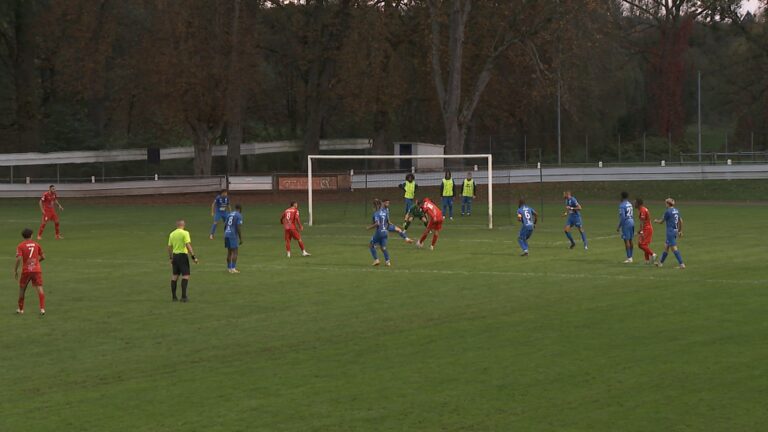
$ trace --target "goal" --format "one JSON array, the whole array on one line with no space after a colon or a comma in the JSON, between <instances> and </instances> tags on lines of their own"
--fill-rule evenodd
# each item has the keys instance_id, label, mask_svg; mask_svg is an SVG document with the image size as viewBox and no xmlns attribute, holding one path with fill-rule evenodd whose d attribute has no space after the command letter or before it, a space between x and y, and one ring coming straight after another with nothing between
<instances>
[{"instance_id":1,"label":"goal","mask_svg":"<svg viewBox=\"0 0 768 432\"><path fill-rule=\"evenodd\" d=\"M351 160L380 160L382 159L391 160L410 159L408 160L423 159L475 159L486 160L487 166L485 170L477 171L477 175L475 179L478 185L485 185L487 188L488 206L488 229L493 229L493 163L491 154L461 154L459 155L308 155L307 172L308 212L308 224L312 227L314 220L313 195L313 161L318 160L327 159L342 160L346 159Z\"/></svg>"}]
</instances>

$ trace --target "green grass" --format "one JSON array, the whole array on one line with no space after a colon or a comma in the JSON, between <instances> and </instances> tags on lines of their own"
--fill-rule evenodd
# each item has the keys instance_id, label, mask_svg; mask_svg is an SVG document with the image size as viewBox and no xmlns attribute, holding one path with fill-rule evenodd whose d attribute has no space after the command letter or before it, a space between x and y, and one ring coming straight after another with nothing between
<instances>
[{"instance_id":1,"label":"green grass","mask_svg":"<svg viewBox=\"0 0 768 432\"><path fill-rule=\"evenodd\" d=\"M7 253L0 263L8 269L0 318L0 431L508 431L512 430L629 431L753 431L768 425L765 403L768 385L765 250L762 234L768 208L763 205L680 204L686 235L680 245L688 270L675 270L673 256L663 269L623 264L622 242L615 235L615 206L583 202L591 250L567 250L560 217L546 217L531 239L531 257L521 259L515 240L517 228L501 215L493 232L483 228L482 214L448 223L436 251L418 250L392 239L393 268L370 268L365 217L342 206L324 205L316 211L320 224L304 231L311 258L284 258L278 205L246 206L240 276L225 273L223 241L206 239L209 222L205 206L99 206L71 203L61 218L65 241L52 242L50 229L42 243L49 259L43 264L49 315L36 317L37 297L27 292L27 316L14 316L16 288L10 274L19 230L37 224L34 201L5 201L0 209L0 239ZM175 217L186 216L201 264L193 267L190 304L170 303L165 242ZM653 246L660 252L664 232L658 229ZM658 217L662 209L655 203L650 210Z\"/></svg>"}]
</instances>

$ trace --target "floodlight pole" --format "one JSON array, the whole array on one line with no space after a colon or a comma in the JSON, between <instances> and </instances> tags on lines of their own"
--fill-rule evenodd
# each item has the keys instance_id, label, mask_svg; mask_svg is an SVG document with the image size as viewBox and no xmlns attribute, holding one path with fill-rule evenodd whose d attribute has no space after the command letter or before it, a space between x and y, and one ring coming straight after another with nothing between
<instances>
[{"instance_id":1,"label":"floodlight pole","mask_svg":"<svg viewBox=\"0 0 768 432\"><path fill-rule=\"evenodd\" d=\"M487 170L488 174L488 205L489 229L493 229L493 185L492 154L489 154L487 161L488 166Z\"/></svg>"},{"instance_id":2,"label":"floodlight pole","mask_svg":"<svg viewBox=\"0 0 768 432\"><path fill-rule=\"evenodd\" d=\"M702 161L702 129L701 106L701 72L699 69L698 74L697 90L698 100L698 132L697 136L698 146L698 162L701 163Z\"/></svg>"},{"instance_id":3,"label":"floodlight pole","mask_svg":"<svg viewBox=\"0 0 768 432\"><path fill-rule=\"evenodd\" d=\"M312 161L312 156L308 154L307 158L308 166L307 164L308 174L308 186L307 184L308 192L308 210L309 214L308 225L313 227L313 184Z\"/></svg>"}]
</instances>

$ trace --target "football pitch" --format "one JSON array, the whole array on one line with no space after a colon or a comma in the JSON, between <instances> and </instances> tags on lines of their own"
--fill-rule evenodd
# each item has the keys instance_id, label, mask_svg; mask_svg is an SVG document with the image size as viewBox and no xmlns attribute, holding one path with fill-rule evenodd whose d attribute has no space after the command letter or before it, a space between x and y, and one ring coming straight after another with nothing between
<instances>
[{"instance_id":1,"label":"football pitch","mask_svg":"<svg viewBox=\"0 0 768 432\"><path fill-rule=\"evenodd\" d=\"M522 258L516 240L518 228L507 209L498 211L495 230L488 230L482 207L471 217L446 222L436 250L418 249L391 236L392 268L373 268L367 248L369 218L360 207L322 203L316 211L318 225L304 229L304 238L312 258L285 258L279 216L285 205L245 204L239 275L227 274L222 237L208 241L210 219L207 205L123 206L63 202L62 241L54 241L50 224L41 243L48 259L43 264L48 315L38 318L35 290L27 290L27 315L14 315L17 287L12 277L13 255L22 227L38 228L36 200L9 200L0 207L1 266L7 269L0 311L0 431L508 431L512 430L631 431L752 431L768 425L768 343L765 244L766 205L677 203L686 224L680 248L688 269L678 270L672 255L663 269L644 265L638 247L633 265L623 265L623 245L616 232L616 203L582 203L590 250L568 249L557 202L548 203L544 217L531 239L531 256ZM185 217L200 264L193 265L189 304L171 303L166 243L176 217ZM657 224L652 248L661 256L665 229ZM653 217L661 217L664 203L647 201ZM416 222L409 233L417 237L423 227ZM401 203L394 202L392 216L400 215Z\"/></svg>"}]
</instances>

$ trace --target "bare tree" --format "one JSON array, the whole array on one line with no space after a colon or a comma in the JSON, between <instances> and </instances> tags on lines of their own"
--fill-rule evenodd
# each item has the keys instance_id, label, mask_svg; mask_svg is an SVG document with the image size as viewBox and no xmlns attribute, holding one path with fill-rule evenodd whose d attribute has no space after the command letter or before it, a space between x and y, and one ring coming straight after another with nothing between
<instances>
[{"instance_id":1,"label":"bare tree","mask_svg":"<svg viewBox=\"0 0 768 432\"><path fill-rule=\"evenodd\" d=\"M510 2L505 6L496 5L502 20L495 29L490 29L495 36L467 98L462 97L462 87L465 80L463 73L465 68L464 59L465 34L473 4L473 0L426 0L429 10L431 34L431 51L432 73L440 105L444 123L447 154L462 153L469 125L475 110L492 76L493 70L500 56L514 44L520 44L533 52L536 49L531 40L532 36L540 31L555 12L556 8L548 2ZM448 8L447 14L448 40L446 51L447 59L443 59L443 46L442 31L444 17L443 8ZM447 75L443 72L444 62L447 66Z\"/></svg>"}]
</instances>

